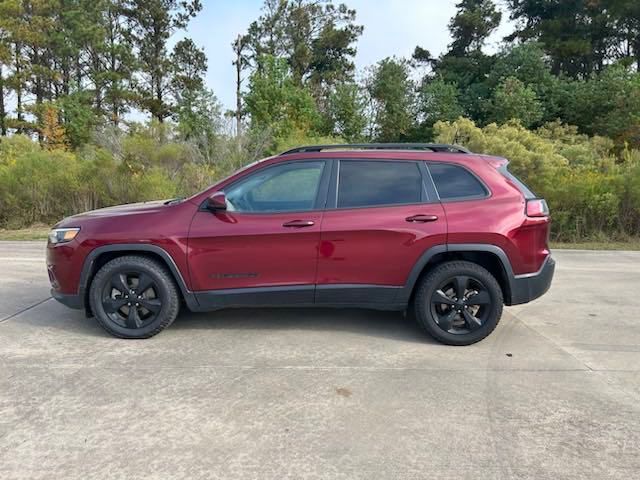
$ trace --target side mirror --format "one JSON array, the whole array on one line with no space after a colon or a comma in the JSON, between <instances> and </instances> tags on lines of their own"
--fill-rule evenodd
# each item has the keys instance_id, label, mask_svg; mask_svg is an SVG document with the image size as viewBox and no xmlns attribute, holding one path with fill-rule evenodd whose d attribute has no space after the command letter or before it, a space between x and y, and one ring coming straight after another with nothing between
<instances>
[{"instance_id":1,"label":"side mirror","mask_svg":"<svg viewBox=\"0 0 640 480\"><path fill-rule=\"evenodd\" d=\"M215 211L225 211L227 208L226 197L225 193L221 191L217 191L212 194L207 200L207 204L206 205L208 210Z\"/></svg>"}]
</instances>

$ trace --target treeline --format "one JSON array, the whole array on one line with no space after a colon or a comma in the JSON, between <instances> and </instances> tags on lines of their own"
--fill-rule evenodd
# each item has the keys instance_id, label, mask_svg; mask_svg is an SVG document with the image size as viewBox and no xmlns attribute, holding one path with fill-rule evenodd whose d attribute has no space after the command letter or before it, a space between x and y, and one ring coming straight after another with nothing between
<instances>
[{"instance_id":1,"label":"treeline","mask_svg":"<svg viewBox=\"0 0 640 480\"><path fill-rule=\"evenodd\" d=\"M186 28L189 22L202 8L201 0L0 0L0 134L13 133L35 135L41 142L60 143L75 148L90 142L93 131L107 126L120 127L131 111L147 113L159 123L171 118L179 124L183 136L209 133L218 113L214 95L205 88L203 78L207 68L206 55L188 38L182 39L170 50L169 40L173 34Z\"/></svg>"},{"instance_id":2,"label":"treeline","mask_svg":"<svg viewBox=\"0 0 640 480\"><path fill-rule=\"evenodd\" d=\"M363 70L355 69L354 58L363 29L353 8L327 0L265 0L261 15L229 45L234 52L236 103L226 113L204 82L208 62L203 50L187 37L173 44L170 37L185 29L202 8L201 0L0 0L0 135L0 226L22 226L34 222L49 222L69 213L111 204L191 193L249 161L301 143L348 141L446 141L460 143L475 151L508 156L518 174L549 200L554 213L554 239L623 238L640 233L640 2L633 0L581 0L570 2L537 2L509 0L503 13L492 0L461 0L449 25L452 39L447 51L436 57L419 45L410 58L389 57ZM488 54L484 46L505 15L509 15L517 27L496 54ZM144 125L131 120L143 115L151 119Z\"/></svg>"},{"instance_id":3,"label":"treeline","mask_svg":"<svg viewBox=\"0 0 640 480\"><path fill-rule=\"evenodd\" d=\"M581 133L611 137L620 148L626 143L639 147L640 89L640 3L636 1L612 0L561 2L536 2L513 0L507 2L511 17L518 27L496 55L485 54L482 47L500 23L502 14L491 0L463 0L449 25L452 41L447 52L437 57L418 45L411 58L386 58L362 72L355 72L352 58L362 28L356 24L355 12L344 7L320 6L316 2L280 1L272 0L265 3L263 15L233 44L237 57L236 66L249 76L247 93L239 98L238 119L248 117L251 126L263 129L272 128L280 137L298 129L309 135L336 136L349 140L406 141L424 141L433 139L433 126L438 121L452 121L463 115L481 126L518 119L524 127L536 128L555 120L578 127Z\"/></svg>"}]
</instances>

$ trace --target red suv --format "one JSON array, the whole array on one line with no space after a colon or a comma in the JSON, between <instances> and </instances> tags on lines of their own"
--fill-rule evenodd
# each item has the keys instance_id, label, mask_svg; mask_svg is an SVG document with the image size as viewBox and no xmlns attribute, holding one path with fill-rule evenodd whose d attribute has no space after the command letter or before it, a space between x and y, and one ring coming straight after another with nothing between
<instances>
[{"instance_id":1,"label":"red suv","mask_svg":"<svg viewBox=\"0 0 640 480\"><path fill-rule=\"evenodd\" d=\"M473 154L458 146L433 144L370 144L302 147L255 163L190 198L111 207L73 216L57 224L49 236L47 262L53 297L69 307L83 309L113 335L125 338L148 338L172 324L182 305L193 311L211 311L229 307L284 306L356 307L403 311L411 308L422 328L446 344L465 345L480 341L495 329L504 305L522 304L547 292L556 266L547 245L550 223L547 205L508 172L506 159Z\"/></svg>"}]
</instances>

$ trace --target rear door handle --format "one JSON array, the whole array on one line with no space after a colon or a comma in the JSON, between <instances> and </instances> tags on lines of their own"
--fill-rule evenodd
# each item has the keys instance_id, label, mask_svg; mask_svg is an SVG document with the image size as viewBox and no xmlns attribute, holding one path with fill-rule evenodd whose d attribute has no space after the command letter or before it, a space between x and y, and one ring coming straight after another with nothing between
<instances>
[{"instance_id":1,"label":"rear door handle","mask_svg":"<svg viewBox=\"0 0 640 480\"><path fill-rule=\"evenodd\" d=\"M407 217L406 220L408 222L417 222L422 223L433 222L438 220L438 216L434 215L429 215L417 214L419 215L415 215Z\"/></svg>"},{"instance_id":2,"label":"rear door handle","mask_svg":"<svg viewBox=\"0 0 640 480\"><path fill-rule=\"evenodd\" d=\"M314 226L315 222L308 220L292 220L294 221L290 221L283 224L283 227L294 228L304 228Z\"/></svg>"}]
</instances>

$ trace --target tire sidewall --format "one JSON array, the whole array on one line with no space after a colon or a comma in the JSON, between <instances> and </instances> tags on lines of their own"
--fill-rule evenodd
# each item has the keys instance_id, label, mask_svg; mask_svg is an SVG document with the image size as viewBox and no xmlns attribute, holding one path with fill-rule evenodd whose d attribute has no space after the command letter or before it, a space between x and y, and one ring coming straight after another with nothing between
<instances>
[{"instance_id":1,"label":"tire sidewall","mask_svg":"<svg viewBox=\"0 0 640 480\"><path fill-rule=\"evenodd\" d=\"M168 279L154 268L150 268L141 262L131 261L123 261L116 264L108 263L95 276L90 288L90 301L92 310L97 319L106 330L119 337L130 338L148 338L164 328L172 319L170 318L172 306L171 304L172 294L168 285ZM159 291L155 293L160 297L162 304L161 310L153 322L138 329L129 329L121 326L114 322L105 311L102 302L102 293L106 283L110 281L112 276L118 272L127 273L138 272L150 275Z\"/></svg>"},{"instance_id":2,"label":"tire sidewall","mask_svg":"<svg viewBox=\"0 0 640 480\"><path fill-rule=\"evenodd\" d=\"M503 299L501 290L494 277L482 267L474 268L463 266L456 268L443 269L439 267L426 277L420 287L421 291L416 297L416 311L418 319L426 330L438 340L451 345L469 345L485 338L493 331L499 322L502 311ZM431 311L431 298L440 285L447 280L458 275L468 276L482 283L485 287L491 299L490 311L486 321L480 328L465 334L452 334L440 328Z\"/></svg>"}]
</instances>

